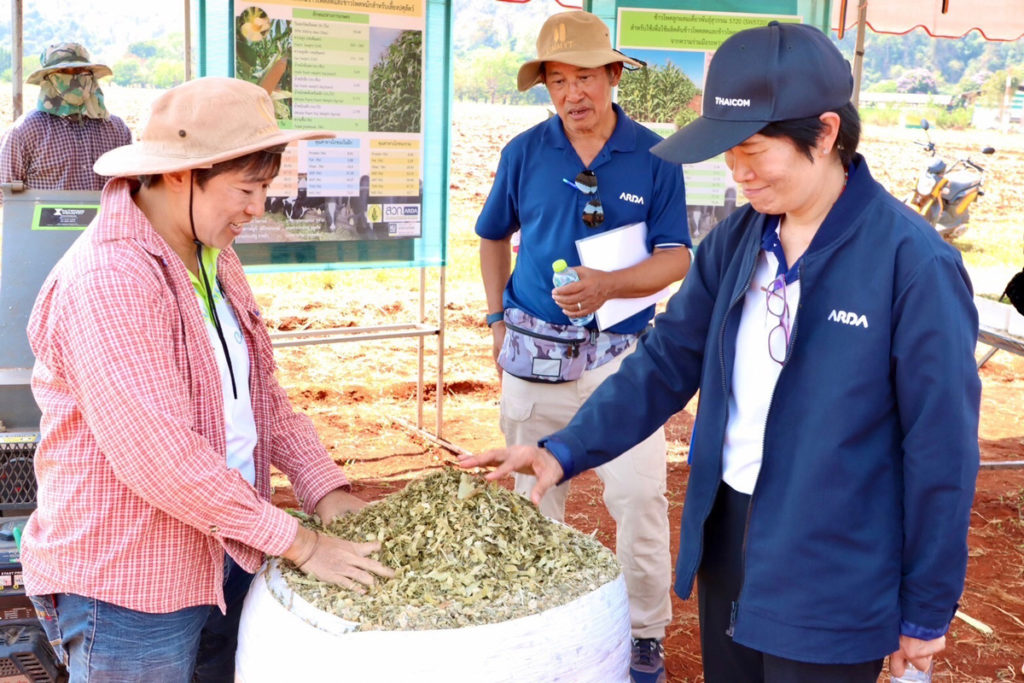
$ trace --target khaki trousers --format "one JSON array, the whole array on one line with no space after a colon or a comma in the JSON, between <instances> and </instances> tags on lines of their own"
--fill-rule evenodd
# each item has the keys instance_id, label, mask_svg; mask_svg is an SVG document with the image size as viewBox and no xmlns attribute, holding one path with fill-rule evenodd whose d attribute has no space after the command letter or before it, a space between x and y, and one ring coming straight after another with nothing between
<instances>
[{"instance_id":1,"label":"khaki trousers","mask_svg":"<svg viewBox=\"0 0 1024 683\"><path fill-rule=\"evenodd\" d=\"M604 503L617 525L616 552L625 576L630 606L632 633L635 638L663 638L671 617L671 562L669 546L668 505L666 495L666 445L663 427L635 447L595 470L604 485ZM601 366L587 372L577 381L555 384L532 383L503 372L500 419L507 445L536 445L538 440L566 426L582 404L604 380L618 369L628 352ZM571 482L567 482L548 491L541 502L540 511L549 518L564 522L565 505ZM536 480L532 476L516 474L516 491L527 497Z\"/></svg>"}]
</instances>

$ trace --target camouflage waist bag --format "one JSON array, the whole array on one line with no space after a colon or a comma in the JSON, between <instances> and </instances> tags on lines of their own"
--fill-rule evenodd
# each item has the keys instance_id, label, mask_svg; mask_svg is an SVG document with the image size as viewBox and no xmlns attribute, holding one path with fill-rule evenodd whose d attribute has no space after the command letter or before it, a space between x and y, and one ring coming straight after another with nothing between
<instances>
[{"instance_id":1,"label":"camouflage waist bag","mask_svg":"<svg viewBox=\"0 0 1024 683\"><path fill-rule=\"evenodd\" d=\"M585 371L601 366L626 351L637 339L639 335L601 332L572 325L552 324L536 318L518 309L510 308L504 311L506 333L497 363L507 372L524 380L551 383L569 382L579 379Z\"/></svg>"}]
</instances>

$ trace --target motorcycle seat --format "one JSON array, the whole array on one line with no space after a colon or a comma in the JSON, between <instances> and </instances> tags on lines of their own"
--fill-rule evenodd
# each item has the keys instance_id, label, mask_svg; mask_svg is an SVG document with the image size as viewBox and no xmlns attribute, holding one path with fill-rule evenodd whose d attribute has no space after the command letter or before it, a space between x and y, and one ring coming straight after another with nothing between
<instances>
[{"instance_id":1,"label":"motorcycle seat","mask_svg":"<svg viewBox=\"0 0 1024 683\"><path fill-rule=\"evenodd\" d=\"M951 174L947 176L948 184L944 191L945 196L956 196L964 193L976 187L980 184L979 179L975 174Z\"/></svg>"}]
</instances>

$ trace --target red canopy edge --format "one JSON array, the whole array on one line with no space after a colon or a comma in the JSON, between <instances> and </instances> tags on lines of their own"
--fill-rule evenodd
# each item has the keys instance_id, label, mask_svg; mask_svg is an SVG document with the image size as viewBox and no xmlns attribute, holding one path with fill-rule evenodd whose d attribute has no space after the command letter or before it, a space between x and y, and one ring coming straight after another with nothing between
<instances>
[{"instance_id":1,"label":"red canopy edge","mask_svg":"<svg viewBox=\"0 0 1024 683\"><path fill-rule=\"evenodd\" d=\"M977 31L988 41L1014 41L1024 37L1024 13L1015 0L875 0L868 3L866 11L866 26L876 33L903 35L919 27L933 37L960 38L973 31ZM832 3L831 27L842 37L845 31L857 29L859 0L840 0Z\"/></svg>"}]
</instances>

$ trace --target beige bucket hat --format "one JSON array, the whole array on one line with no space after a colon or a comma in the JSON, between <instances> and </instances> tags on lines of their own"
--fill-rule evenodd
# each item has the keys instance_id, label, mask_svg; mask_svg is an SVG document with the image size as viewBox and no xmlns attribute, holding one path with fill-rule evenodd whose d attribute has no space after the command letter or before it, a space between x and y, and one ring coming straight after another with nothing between
<instances>
[{"instance_id":1,"label":"beige bucket hat","mask_svg":"<svg viewBox=\"0 0 1024 683\"><path fill-rule=\"evenodd\" d=\"M93 167L98 175L119 177L160 174L190 169L204 168L260 150L296 141L333 138L333 133L315 130L282 130L278 126L272 101L266 90L254 84L234 78L206 77L186 82L167 91L153 103L150 117L138 142L111 150L99 157Z\"/></svg>"},{"instance_id":2,"label":"beige bucket hat","mask_svg":"<svg viewBox=\"0 0 1024 683\"><path fill-rule=\"evenodd\" d=\"M541 67L544 62L556 61L583 68L593 68L617 62L639 68L646 66L643 62L629 57L611 47L610 36L607 25L596 15L583 11L569 11L553 15L544 22L537 40L537 50L538 58L524 63L518 72L518 89L523 92L541 82Z\"/></svg>"},{"instance_id":3,"label":"beige bucket hat","mask_svg":"<svg viewBox=\"0 0 1024 683\"><path fill-rule=\"evenodd\" d=\"M96 79L112 75L111 69L103 64L92 62L87 49L79 43L68 42L54 43L44 49L40 56L41 67L30 74L26 80L28 84L39 85L49 73L72 69L87 69L93 72Z\"/></svg>"}]
</instances>

